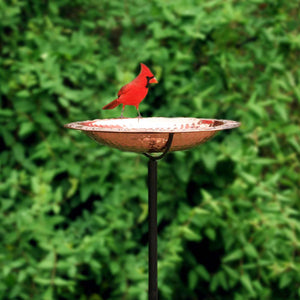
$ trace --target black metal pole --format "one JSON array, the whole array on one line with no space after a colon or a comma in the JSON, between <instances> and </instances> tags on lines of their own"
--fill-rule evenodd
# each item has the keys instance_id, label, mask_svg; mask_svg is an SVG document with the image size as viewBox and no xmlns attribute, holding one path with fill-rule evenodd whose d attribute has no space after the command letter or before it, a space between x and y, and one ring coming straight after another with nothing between
<instances>
[{"instance_id":1,"label":"black metal pole","mask_svg":"<svg viewBox=\"0 0 300 300\"><path fill-rule=\"evenodd\" d=\"M165 148L162 154L158 156L152 156L148 153L144 153L145 156L149 158L148 165L148 225L149 229L148 262L148 300L158 300L157 273L157 161L163 158L167 153L170 150L173 139L174 133L169 133Z\"/></svg>"},{"instance_id":2,"label":"black metal pole","mask_svg":"<svg viewBox=\"0 0 300 300\"><path fill-rule=\"evenodd\" d=\"M149 300L158 300L157 275L157 161L154 159L149 159L148 166L148 214L149 212L148 218L149 234L148 259L149 257L148 265L149 271L148 286L148 290Z\"/></svg>"}]
</instances>

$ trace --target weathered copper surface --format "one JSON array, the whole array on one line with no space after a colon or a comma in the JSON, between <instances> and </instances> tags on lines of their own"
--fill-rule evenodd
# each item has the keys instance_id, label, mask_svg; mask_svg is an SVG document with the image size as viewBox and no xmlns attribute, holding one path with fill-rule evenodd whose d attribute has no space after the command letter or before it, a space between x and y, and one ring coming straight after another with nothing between
<instances>
[{"instance_id":1,"label":"weathered copper surface","mask_svg":"<svg viewBox=\"0 0 300 300\"><path fill-rule=\"evenodd\" d=\"M201 144L205 142L212 137L219 131L239 127L240 123L235 121L227 120L189 118L188 118L127 118L105 119L100 119L88 121L77 122L66 124L65 127L73 129L80 130L100 144L107 145L124 151L128 151L140 153L154 153L163 151L170 133L174 133L173 141L169 151L185 150Z\"/></svg>"}]
</instances>

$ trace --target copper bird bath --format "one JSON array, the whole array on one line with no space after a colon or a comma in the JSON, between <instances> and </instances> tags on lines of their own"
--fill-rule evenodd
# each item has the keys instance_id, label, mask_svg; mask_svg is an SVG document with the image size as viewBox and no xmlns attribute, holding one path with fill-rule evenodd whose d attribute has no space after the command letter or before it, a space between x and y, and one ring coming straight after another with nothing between
<instances>
[{"instance_id":1,"label":"copper bird bath","mask_svg":"<svg viewBox=\"0 0 300 300\"><path fill-rule=\"evenodd\" d=\"M148 266L148 294L149 300L158 300L157 279L157 160L162 158L169 152L189 149L205 142L212 137L219 131L239 127L240 123L235 121L227 120L188 118L120 118L118 119L101 119L70 123L64 126L71 129L80 130L100 144L105 145L125 151L142 153L149 158L148 167L148 203L149 247L148 253L149 257ZM154 153L160 153L158 154L150 155Z\"/></svg>"}]
</instances>

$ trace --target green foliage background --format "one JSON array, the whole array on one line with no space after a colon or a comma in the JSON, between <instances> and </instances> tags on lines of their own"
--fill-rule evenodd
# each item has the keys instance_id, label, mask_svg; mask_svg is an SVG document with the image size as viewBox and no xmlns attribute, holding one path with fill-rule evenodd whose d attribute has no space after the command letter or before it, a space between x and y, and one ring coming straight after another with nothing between
<instances>
[{"instance_id":1,"label":"green foliage background","mask_svg":"<svg viewBox=\"0 0 300 300\"><path fill-rule=\"evenodd\" d=\"M79 132L64 129L62 125L73 121L120 116L120 107L112 111L102 111L101 107L113 99L121 86L134 78L139 70L139 62L144 62L151 68L159 80L140 107L143 116L222 118L242 121L241 128L219 134L211 141L194 150L169 154L159 165L159 197L158 210L159 232L159 299L243 300L248 299L298 299L300 292L299 156L300 152L300 68L299 64L300 46L299 1L269 0L155 0L151 1L81 0L40 1L36 0L0 0L0 95L1 99L0 154L0 299L35 300L67 299L90 300L118 299L147 300L147 217L146 158L97 145ZM136 117L136 109L128 107L125 115Z\"/></svg>"}]
</instances>

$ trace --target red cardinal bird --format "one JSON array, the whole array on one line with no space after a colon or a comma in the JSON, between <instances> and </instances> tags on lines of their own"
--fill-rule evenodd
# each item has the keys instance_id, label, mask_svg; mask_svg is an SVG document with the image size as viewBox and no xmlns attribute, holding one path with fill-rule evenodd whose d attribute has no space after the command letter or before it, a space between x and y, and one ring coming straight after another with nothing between
<instances>
[{"instance_id":1,"label":"red cardinal bird","mask_svg":"<svg viewBox=\"0 0 300 300\"><path fill-rule=\"evenodd\" d=\"M141 70L138 76L132 81L121 88L118 93L118 98L109 103L110 104L105 105L102 109L112 109L116 107L121 104L123 105L121 116L122 119L123 113L126 105L130 105L135 106L137 110L140 118L141 116L139 109L139 105L142 100L146 97L150 84L155 83L159 83L155 77L147 66L141 63Z\"/></svg>"}]
</instances>

